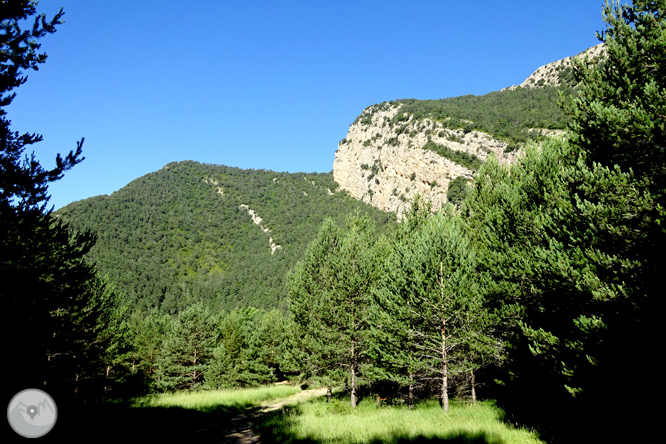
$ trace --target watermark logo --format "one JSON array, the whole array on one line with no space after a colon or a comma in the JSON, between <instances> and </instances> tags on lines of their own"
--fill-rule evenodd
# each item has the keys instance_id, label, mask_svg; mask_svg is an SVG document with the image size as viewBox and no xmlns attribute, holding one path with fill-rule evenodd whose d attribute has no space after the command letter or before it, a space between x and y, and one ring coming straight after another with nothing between
<instances>
[{"instance_id":1,"label":"watermark logo","mask_svg":"<svg viewBox=\"0 0 666 444\"><path fill-rule=\"evenodd\" d=\"M53 398L44 391L37 389L26 389L16 394L9 403L7 411L7 416L9 424L16 433L27 438L35 438L40 437L46 434L52 429L56 422L57 418L57 408Z\"/></svg>"}]
</instances>

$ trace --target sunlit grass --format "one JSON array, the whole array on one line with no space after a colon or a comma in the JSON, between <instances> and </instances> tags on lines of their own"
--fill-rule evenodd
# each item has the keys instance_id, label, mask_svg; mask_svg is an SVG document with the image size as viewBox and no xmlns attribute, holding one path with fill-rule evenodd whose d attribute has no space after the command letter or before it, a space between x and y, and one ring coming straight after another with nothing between
<instances>
[{"instance_id":1,"label":"sunlit grass","mask_svg":"<svg viewBox=\"0 0 666 444\"><path fill-rule=\"evenodd\" d=\"M454 402L448 413L444 413L437 402L427 402L417 405L415 411L402 406L377 408L372 400L365 400L352 410L346 401L336 400L329 405L322 399L288 408L265 419L259 428L266 437L279 442L315 441L322 443L373 443L377 442L394 443L416 440L420 438L448 440L454 442L500 444L543 444L536 432L512 427L502 421L503 412L491 402L484 402L473 405Z\"/></svg>"},{"instance_id":2,"label":"sunlit grass","mask_svg":"<svg viewBox=\"0 0 666 444\"><path fill-rule=\"evenodd\" d=\"M175 407L205 411L221 407L241 408L258 405L264 402L289 396L302 391L297 387L281 385L279 386L268 386L246 389L188 392L180 392L152 395L135 399L131 407Z\"/></svg>"}]
</instances>

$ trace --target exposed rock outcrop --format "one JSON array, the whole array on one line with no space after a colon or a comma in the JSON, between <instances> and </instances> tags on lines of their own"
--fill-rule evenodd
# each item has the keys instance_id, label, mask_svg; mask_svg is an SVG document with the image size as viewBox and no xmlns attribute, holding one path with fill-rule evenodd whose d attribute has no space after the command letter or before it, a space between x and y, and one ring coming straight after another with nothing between
<instances>
[{"instance_id":1,"label":"exposed rock outcrop","mask_svg":"<svg viewBox=\"0 0 666 444\"><path fill-rule=\"evenodd\" d=\"M219 182L213 179L209 178L205 178L204 181L205 183L210 184L217 187L217 192L222 196L224 196L224 191L222 187L220 185L219 187Z\"/></svg>"},{"instance_id":2,"label":"exposed rock outcrop","mask_svg":"<svg viewBox=\"0 0 666 444\"><path fill-rule=\"evenodd\" d=\"M262 224L263 219L257 215L255 211L251 209L248 205L242 204L238 208L244 210L249 214L253 221L263 232L269 234L271 230ZM269 239L269 247L271 251L272 256L277 250L281 250L283 248L279 245L275 244L271 236Z\"/></svg>"},{"instance_id":3,"label":"exposed rock outcrop","mask_svg":"<svg viewBox=\"0 0 666 444\"><path fill-rule=\"evenodd\" d=\"M540 67L518 86L523 87L561 86L573 80L571 72L572 64L573 60L577 58L588 57L590 61L596 61L605 56L605 44L601 43L575 56L565 58ZM514 85L510 88L516 88Z\"/></svg>"},{"instance_id":4,"label":"exposed rock outcrop","mask_svg":"<svg viewBox=\"0 0 666 444\"><path fill-rule=\"evenodd\" d=\"M412 117L398 125L390 123L403 105L385 103L368 107L350 127L347 137L340 142L335 157L333 169L334 180L353 197L385 211L396 212L400 219L414 197L419 194L430 201L434 211L446 202L449 183L460 175L470 181L474 178L474 171L423 147L430 141L453 150L467 153L485 161L490 153L494 153L501 163L513 162L518 153L505 151L507 144L491 138L488 134L477 131L467 132L445 128L441 123L428 119L417 120Z\"/></svg>"},{"instance_id":5,"label":"exposed rock outcrop","mask_svg":"<svg viewBox=\"0 0 666 444\"><path fill-rule=\"evenodd\" d=\"M334 180L353 197L385 211L396 212L399 220L418 193L432 203L433 212L446 203L449 184L459 176L471 182L475 173L472 165L484 162L492 152L501 164L513 164L521 151L508 150L507 143L494 139L488 134L475 130L451 129L439 122L426 118L417 119L400 111L403 103L384 103L367 107L350 127L347 137L339 143L335 156L333 171ZM509 88L573 85L572 62L574 58L587 57L595 63L605 56L605 44L599 44L577 55L554 62L539 68L520 85ZM565 132L561 130L532 129L546 136L560 136ZM466 153L467 158L473 157L474 162L458 162L454 152ZM432 149L436 144L442 149Z\"/></svg>"}]
</instances>

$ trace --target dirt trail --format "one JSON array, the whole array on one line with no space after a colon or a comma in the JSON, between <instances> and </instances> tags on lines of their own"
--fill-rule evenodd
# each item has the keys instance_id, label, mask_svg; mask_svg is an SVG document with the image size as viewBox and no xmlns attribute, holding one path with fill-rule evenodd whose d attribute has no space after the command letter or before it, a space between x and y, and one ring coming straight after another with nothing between
<instances>
[{"instance_id":1,"label":"dirt trail","mask_svg":"<svg viewBox=\"0 0 666 444\"><path fill-rule=\"evenodd\" d=\"M288 405L293 405L319 396L323 396L326 392L326 388L304 390L294 395L284 398L263 403L259 409L252 412L239 414L231 419L231 431L226 435L222 443L252 444L257 444L261 443L260 437L252 430L252 424L262 415L268 412L274 411Z\"/></svg>"}]
</instances>

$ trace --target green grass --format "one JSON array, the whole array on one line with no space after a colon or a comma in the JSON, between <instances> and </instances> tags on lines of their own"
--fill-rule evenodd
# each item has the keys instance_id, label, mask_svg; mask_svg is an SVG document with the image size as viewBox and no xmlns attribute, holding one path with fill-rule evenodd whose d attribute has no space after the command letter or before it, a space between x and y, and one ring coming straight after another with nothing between
<instances>
[{"instance_id":1,"label":"green grass","mask_svg":"<svg viewBox=\"0 0 666 444\"><path fill-rule=\"evenodd\" d=\"M298 393L302 390L297 387L282 385L278 386L268 386L246 389L190 392L180 392L152 395L135 399L131 407L175 407L198 410L204 412L224 407L243 408L257 405L263 402L285 397Z\"/></svg>"},{"instance_id":2,"label":"green grass","mask_svg":"<svg viewBox=\"0 0 666 444\"><path fill-rule=\"evenodd\" d=\"M481 402L475 405L454 402L448 413L444 413L436 401L420 403L412 412L405 406L386 407L376 408L375 403L370 399L362 401L353 411L346 400L335 400L328 405L322 398L314 401L286 408L267 417L254 429L262 434L262 439L273 442L297 443L302 442L333 443L388 443L433 442L495 444L532 444L543 443L535 432L523 429L515 428L502 421L503 412L490 401Z\"/></svg>"},{"instance_id":3,"label":"green grass","mask_svg":"<svg viewBox=\"0 0 666 444\"><path fill-rule=\"evenodd\" d=\"M264 442L299 443L391 443L402 444L418 442L437 443L494 444L543 444L536 432L512 426L503 421L504 412L491 401L486 401L473 405L453 400L449 413L444 413L435 400L419 403L413 411L404 406L376 407L374 399L362 399L356 409L351 409L348 399L336 398L330 404L321 398L265 414L253 427ZM169 423L196 424L190 428L204 430L216 439L225 434L219 431L228 429L229 425L224 422L229 414L256 407L265 402L289 396L301 391L299 387L283 386L265 386L260 388L217 391L183 392L148 396L134 400L132 410L153 412L156 418L170 418ZM188 411L207 416L188 417L184 414Z\"/></svg>"}]
</instances>

